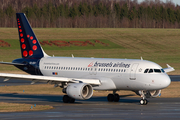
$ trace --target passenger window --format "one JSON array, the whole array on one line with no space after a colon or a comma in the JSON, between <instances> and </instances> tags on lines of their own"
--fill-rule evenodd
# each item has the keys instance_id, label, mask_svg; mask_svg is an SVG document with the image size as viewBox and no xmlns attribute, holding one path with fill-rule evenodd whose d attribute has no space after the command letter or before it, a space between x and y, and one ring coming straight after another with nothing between
<instances>
[{"instance_id":1,"label":"passenger window","mask_svg":"<svg viewBox=\"0 0 180 120\"><path fill-rule=\"evenodd\" d=\"M143 72L146 73L147 73L149 69L147 69Z\"/></svg>"},{"instance_id":2,"label":"passenger window","mask_svg":"<svg viewBox=\"0 0 180 120\"><path fill-rule=\"evenodd\" d=\"M159 69L154 69L154 72L159 73L161 73L161 70Z\"/></svg>"},{"instance_id":3,"label":"passenger window","mask_svg":"<svg viewBox=\"0 0 180 120\"><path fill-rule=\"evenodd\" d=\"M150 69L148 73L153 73L153 69Z\"/></svg>"}]
</instances>

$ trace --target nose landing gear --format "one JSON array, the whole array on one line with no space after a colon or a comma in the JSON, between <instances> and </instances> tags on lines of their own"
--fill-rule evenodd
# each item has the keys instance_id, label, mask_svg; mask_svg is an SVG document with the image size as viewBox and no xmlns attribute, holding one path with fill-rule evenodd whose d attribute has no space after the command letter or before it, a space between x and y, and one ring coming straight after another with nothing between
<instances>
[{"instance_id":1,"label":"nose landing gear","mask_svg":"<svg viewBox=\"0 0 180 120\"><path fill-rule=\"evenodd\" d=\"M148 104L148 100L146 98L145 92L143 91L141 91L141 95L142 99L140 100L140 104L143 105L147 105Z\"/></svg>"},{"instance_id":2,"label":"nose landing gear","mask_svg":"<svg viewBox=\"0 0 180 120\"><path fill-rule=\"evenodd\" d=\"M145 99L141 99L140 102L141 105L147 105L148 103L149 102Z\"/></svg>"}]
</instances>

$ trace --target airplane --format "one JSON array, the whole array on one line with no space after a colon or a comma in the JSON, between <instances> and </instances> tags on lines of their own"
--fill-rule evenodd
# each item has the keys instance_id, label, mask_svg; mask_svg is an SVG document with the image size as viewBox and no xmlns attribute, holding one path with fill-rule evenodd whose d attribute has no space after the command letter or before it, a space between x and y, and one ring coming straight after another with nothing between
<instances>
[{"instance_id":1,"label":"airplane","mask_svg":"<svg viewBox=\"0 0 180 120\"><path fill-rule=\"evenodd\" d=\"M116 92L120 90L127 90L132 91L141 96L140 105L147 105L149 101L145 98L156 97L161 94L161 90L169 86L171 82L171 80L167 74L167 72L175 71L173 70L175 69L167 64L168 67L163 69L161 66L153 62L141 59L127 59L105 58L99 58L71 57L56 57L47 55L44 51L34 33L24 13L16 13L17 24L18 28L20 45L22 58L15 59L11 62L0 62L2 64L13 65L23 71L31 75L19 74L0 73L0 77L4 78L4 81L7 81L13 78L13 79L32 80L31 84L35 84L37 82L46 82L52 84L56 87L63 87L62 92L66 94L63 97L63 103L74 103L75 99L80 100L86 100L91 98L93 94L93 90L107 91L111 91L113 92L106 97L109 102L119 102L120 96Z\"/></svg>"}]
</instances>

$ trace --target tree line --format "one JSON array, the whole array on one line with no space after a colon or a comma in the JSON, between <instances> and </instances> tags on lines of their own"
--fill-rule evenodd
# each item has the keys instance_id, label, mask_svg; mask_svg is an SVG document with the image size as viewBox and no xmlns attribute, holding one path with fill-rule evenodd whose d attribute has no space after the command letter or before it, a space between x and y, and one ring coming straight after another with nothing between
<instances>
[{"instance_id":1,"label":"tree line","mask_svg":"<svg viewBox=\"0 0 180 120\"><path fill-rule=\"evenodd\" d=\"M22 0L0 0L0 27L16 27L16 17L15 13L20 12L25 13L32 27L39 27L44 28L48 27L67 28L180 28L180 6L174 4L170 0L164 3L159 0L145 0L144 2L138 3L137 0Z\"/></svg>"}]
</instances>

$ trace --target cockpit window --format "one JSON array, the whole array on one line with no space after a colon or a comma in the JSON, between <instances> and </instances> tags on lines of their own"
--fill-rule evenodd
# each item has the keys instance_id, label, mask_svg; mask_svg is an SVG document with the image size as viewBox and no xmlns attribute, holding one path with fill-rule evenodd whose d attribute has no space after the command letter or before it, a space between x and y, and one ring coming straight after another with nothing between
<instances>
[{"instance_id":1,"label":"cockpit window","mask_svg":"<svg viewBox=\"0 0 180 120\"><path fill-rule=\"evenodd\" d=\"M154 69L154 72L157 73L161 73L161 70L159 69Z\"/></svg>"},{"instance_id":2,"label":"cockpit window","mask_svg":"<svg viewBox=\"0 0 180 120\"><path fill-rule=\"evenodd\" d=\"M162 69L145 69L144 73L163 73L166 72Z\"/></svg>"},{"instance_id":3,"label":"cockpit window","mask_svg":"<svg viewBox=\"0 0 180 120\"><path fill-rule=\"evenodd\" d=\"M147 69L143 72L146 73L147 73L149 69Z\"/></svg>"},{"instance_id":4,"label":"cockpit window","mask_svg":"<svg viewBox=\"0 0 180 120\"><path fill-rule=\"evenodd\" d=\"M148 73L153 73L153 69L150 69Z\"/></svg>"},{"instance_id":5,"label":"cockpit window","mask_svg":"<svg viewBox=\"0 0 180 120\"><path fill-rule=\"evenodd\" d=\"M162 69L161 70L164 74L165 71Z\"/></svg>"}]
</instances>

